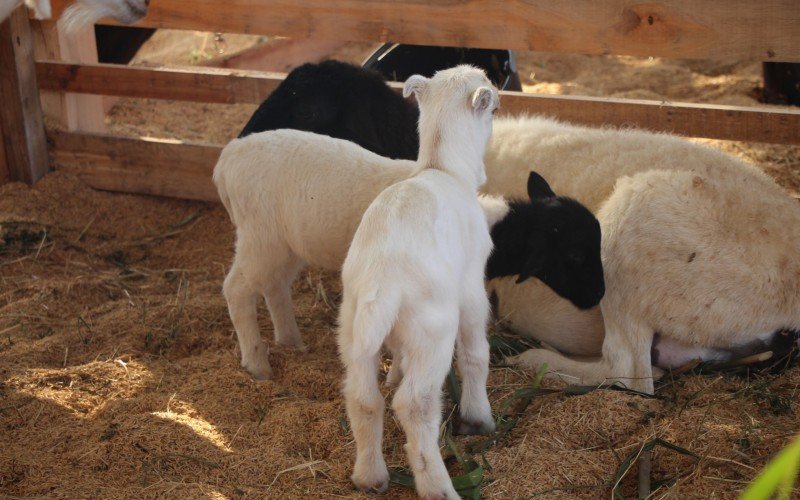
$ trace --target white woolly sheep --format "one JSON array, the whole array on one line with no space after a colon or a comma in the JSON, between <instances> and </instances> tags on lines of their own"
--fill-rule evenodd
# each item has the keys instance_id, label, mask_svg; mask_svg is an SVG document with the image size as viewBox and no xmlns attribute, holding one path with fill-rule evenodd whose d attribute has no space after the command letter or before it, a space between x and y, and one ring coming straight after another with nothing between
<instances>
[{"instance_id":1,"label":"white woolly sheep","mask_svg":"<svg viewBox=\"0 0 800 500\"><path fill-rule=\"evenodd\" d=\"M599 319L604 321L605 336L599 361L575 361L548 350L532 350L510 360L531 367L546 363L552 371L566 374L585 384L619 381L634 389L653 393L652 350L654 363L666 369L698 356L704 359L724 359L733 351L764 345L781 329L800 329L800 206L760 170L718 151L671 136L635 131L586 129L539 118L496 119L494 136L487 155L487 191L508 194L520 189L513 184L531 164L559 191L580 200L597 213L603 232L602 252L608 292L601 303L602 317L595 311L570 311L546 289L498 282L507 306L548 322L554 336L558 323L566 319L592 334L591 343L596 345ZM547 295L557 304L556 310L531 305L548 303ZM544 339L554 346L556 336ZM568 352L575 346L558 347Z\"/></svg>"},{"instance_id":2,"label":"white woolly sheep","mask_svg":"<svg viewBox=\"0 0 800 500\"><path fill-rule=\"evenodd\" d=\"M76 0L76 2L65 10L58 25L68 33L74 33L94 23L103 18L112 18L123 24L133 24L146 16L150 0ZM0 22L4 21L11 13L15 9L23 4L34 11L34 18L39 19L49 19L52 14L50 0L0 0Z\"/></svg>"},{"instance_id":3,"label":"white woolly sheep","mask_svg":"<svg viewBox=\"0 0 800 500\"><path fill-rule=\"evenodd\" d=\"M419 133L420 139L419 169L413 177L388 187L369 205L355 234L342 269L343 299L340 311L339 347L346 374L343 392L358 451L352 480L362 491L383 492L388 486L389 474L381 452L384 402L377 376L381 347L387 342L404 375L391 404L408 439L406 449L418 494L423 498L459 498L451 482L437 445L441 418L441 389L455 351L463 386L460 408L463 431L485 433L495 429L486 390L490 350L485 333L490 309L483 282L484 267L492 246L484 215L477 199L477 189L485 180L483 156L492 129L492 115L500 99L483 71L464 65L436 73L430 80L417 74L406 81L403 95L415 94L420 105Z\"/></svg>"}]
</instances>

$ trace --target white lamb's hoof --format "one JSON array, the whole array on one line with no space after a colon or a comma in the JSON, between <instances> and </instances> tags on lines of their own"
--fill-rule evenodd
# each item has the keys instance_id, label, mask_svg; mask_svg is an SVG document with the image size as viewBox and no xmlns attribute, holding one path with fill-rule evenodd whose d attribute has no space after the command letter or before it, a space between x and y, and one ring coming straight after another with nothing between
<instances>
[{"instance_id":1,"label":"white lamb's hoof","mask_svg":"<svg viewBox=\"0 0 800 500\"><path fill-rule=\"evenodd\" d=\"M303 353L308 352L308 349L306 345L301 341L298 341L294 342L278 342L280 345L292 348L298 351Z\"/></svg>"},{"instance_id":2,"label":"white lamb's hoof","mask_svg":"<svg viewBox=\"0 0 800 500\"><path fill-rule=\"evenodd\" d=\"M385 385L389 387L394 387L399 385L402 380L403 376L402 371L396 363L396 361L393 361L387 374L385 381Z\"/></svg>"},{"instance_id":3,"label":"white lamb's hoof","mask_svg":"<svg viewBox=\"0 0 800 500\"><path fill-rule=\"evenodd\" d=\"M307 348L303 342L299 332L293 335L276 335L275 339L278 344L283 346L290 347L302 352L307 352Z\"/></svg>"},{"instance_id":4,"label":"white lamb's hoof","mask_svg":"<svg viewBox=\"0 0 800 500\"><path fill-rule=\"evenodd\" d=\"M268 358L268 356L265 345L264 350L262 354L253 356L246 362L243 358L242 365L256 380L267 380L272 379L273 373Z\"/></svg>"}]
</instances>

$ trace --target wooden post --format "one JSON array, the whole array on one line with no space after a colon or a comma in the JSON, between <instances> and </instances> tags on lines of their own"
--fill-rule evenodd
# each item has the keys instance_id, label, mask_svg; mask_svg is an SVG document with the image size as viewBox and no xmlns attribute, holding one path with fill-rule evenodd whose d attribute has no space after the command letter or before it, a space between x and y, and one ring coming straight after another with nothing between
<instances>
[{"instance_id":1,"label":"wooden post","mask_svg":"<svg viewBox=\"0 0 800 500\"><path fill-rule=\"evenodd\" d=\"M33 52L33 41L26 8L20 7L14 11L7 21L0 24L0 94L2 101L0 108L0 123L2 123L2 142L4 146L7 166L10 179L34 183L49 171L48 155Z\"/></svg>"},{"instance_id":2,"label":"wooden post","mask_svg":"<svg viewBox=\"0 0 800 500\"><path fill-rule=\"evenodd\" d=\"M106 131L103 97L96 95L65 94L58 92L42 92L41 98L44 115L66 129L72 131L96 132L101 133ZM34 47L37 59L43 59L87 63L98 63L98 58L96 42L93 29L86 29L79 33L68 37L59 30L56 21L31 21L34 37Z\"/></svg>"},{"instance_id":3,"label":"wooden post","mask_svg":"<svg viewBox=\"0 0 800 500\"><path fill-rule=\"evenodd\" d=\"M9 167L6 159L4 143L2 131L2 121L0 121L0 187L11 180Z\"/></svg>"}]
</instances>

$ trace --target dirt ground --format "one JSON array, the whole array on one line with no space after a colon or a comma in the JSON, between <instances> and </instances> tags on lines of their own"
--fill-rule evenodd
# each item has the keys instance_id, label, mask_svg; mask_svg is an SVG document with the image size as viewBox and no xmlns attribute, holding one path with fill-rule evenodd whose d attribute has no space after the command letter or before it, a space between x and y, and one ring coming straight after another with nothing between
<instances>
[{"instance_id":1,"label":"dirt ground","mask_svg":"<svg viewBox=\"0 0 800 500\"><path fill-rule=\"evenodd\" d=\"M32 188L19 184L0 185L0 443L0 496L79 498L94 497L279 498L367 497L354 491L348 479L355 453L340 393L341 367L336 355L335 318L341 287L335 274L312 269L302 273L294 288L296 314L309 350L304 353L272 345L273 381L256 383L239 367L234 335L221 292L221 283L232 257L233 231L225 211L216 204L98 192L57 171ZM733 498L798 431L796 395L800 379L797 365L779 377L681 374L662 386L654 400L619 391L597 390L579 396L558 392L535 396L513 429L476 458L486 470L481 494L486 497L609 498L625 458L656 437L697 454L697 458L657 447L652 464L656 498ZM758 63L735 64L539 54L517 54L525 89L531 91L754 105L760 81ZM117 134L162 136L222 143L237 134L255 107L202 105L122 98L109 115L108 128ZM761 166L795 195L800 191L800 147L706 141ZM209 42L204 34L163 31L143 48L138 64L188 64L199 61ZM495 412L518 390L531 385L532 375L495 365L488 388ZM384 451L390 468L404 466L402 433L388 410ZM359 62L372 50L368 44L353 44L332 56ZM635 467L618 482L626 497L635 494ZM386 498L414 498L413 490L393 484ZM264 338L273 335L265 308L260 310ZM253 39L229 40L226 50L254 43ZM456 444L463 449L480 440L456 436Z\"/></svg>"}]
</instances>

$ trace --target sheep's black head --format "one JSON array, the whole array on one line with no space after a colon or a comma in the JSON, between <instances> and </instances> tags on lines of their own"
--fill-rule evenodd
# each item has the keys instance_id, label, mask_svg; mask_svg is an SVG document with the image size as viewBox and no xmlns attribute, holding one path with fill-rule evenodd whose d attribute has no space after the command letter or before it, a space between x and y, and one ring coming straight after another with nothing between
<instances>
[{"instance_id":1,"label":"sheep's black head","mask_svg":"<svg viewBox=\"0 0 800 500\"><path fill-rule=\"evenodd\" d=\"M587 309L597 305L604 295L605 287L600 252L601 235L599 223L592 213L580 203L570 198L555 195L545 180L535 172L531 172L528 181L529 202L512 201L507 215L493 227L491 233L495 248L487 264L487 278L518 275L517 284L533 277L538 278L562 297L568 300L581 309Z\"/></svg>"}]
</instances>

